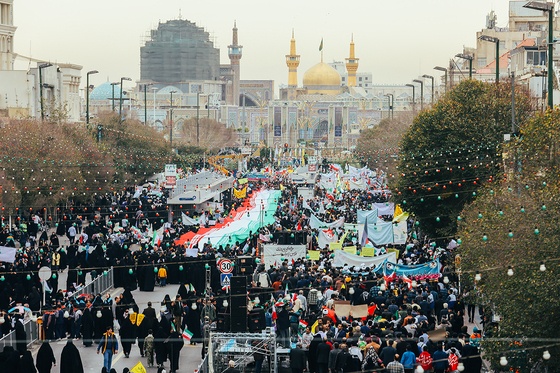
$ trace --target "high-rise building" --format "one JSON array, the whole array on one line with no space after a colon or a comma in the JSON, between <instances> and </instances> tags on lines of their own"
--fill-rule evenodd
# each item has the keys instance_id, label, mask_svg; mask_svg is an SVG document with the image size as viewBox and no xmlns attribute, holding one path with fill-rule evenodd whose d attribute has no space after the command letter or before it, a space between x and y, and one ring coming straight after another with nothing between
<instances>
[{"instance_id":1,"label":"high-rise building","mask_svg":"<svg viewBox=\"0 0 560 373\"><path fill-rule=\"evenodd\" d=\"M156 29L151 31L150 38L141 49L141 81L148 82L167 83L171 84L196 80L201 81L220 80L219 49L215 48L213 43L210 39L208 32L194 23L187 20L178 19L160 23Z\"/></svg>"},{"instance_id":2,"label":"high-rise building","mask_svg":"<svg viewBox=\"0 0 560 373\"><path fill-rule=\"evenodd\" d=\"M0 70L13 70L13 64L15 56L13 52L13 39L17 27L13 25L13 0L0 0Z\"/></svg>"}]
</instances>

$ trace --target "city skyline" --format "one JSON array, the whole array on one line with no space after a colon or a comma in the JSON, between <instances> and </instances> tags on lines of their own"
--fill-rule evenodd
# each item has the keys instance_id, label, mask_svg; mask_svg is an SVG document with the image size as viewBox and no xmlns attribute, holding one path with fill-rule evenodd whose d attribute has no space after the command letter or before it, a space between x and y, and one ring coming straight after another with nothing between
<instances>
[{"instance_id":1,"label":"city skyline","mask_svg":"<svg viewBox=\"0 0 560 373\"><path fill-rule=\"evenodd\" d=\"M181 17L194 22L211 33L220 51L220 63L228 65L227 47L231 42L234 20L239 28L239 43L244 47L241 62L241 79L272 79L277 87L287 84L288 76L285 57L289 52L292 27L295 31L297 51L301 58L298 74L298 86L305 71L320 61L319 43L324 39L324 62L343 61L347 58L352 34L356 45L356 57L360 59L358 72L372 72L374 84L403 84L423 74L440 75L432 68L437 65L445 66L451 57L463 51L463 46L475 46L476 31L484 28L486 14L493 10L498 14L498 27L507 27L508 0L493 2L474 0L468 4L433 0L418 2L407 0L383 3L359 2L353 7L341 7L340 1L306 2L288 1L263 7L261 2L250 0L240 4L220 0L208 1L203 8L188 9L182 1L167 1L156 8L147 0L111 2L105 0L96 2L95 7L83 2L69 4L67 0L56 0L46 3L29 0L14 0L15 52L21 55L54 62L68 62L83 65L83 72L96 69L100 73L91 77L90 84L98 85L107 80L116 81L122 76L129 76L135 81L140 78L140 49L144 37L161 22ZM25 69L30 64L24 60L17 59L16 69Z\"/></svg>"}]
</instances>

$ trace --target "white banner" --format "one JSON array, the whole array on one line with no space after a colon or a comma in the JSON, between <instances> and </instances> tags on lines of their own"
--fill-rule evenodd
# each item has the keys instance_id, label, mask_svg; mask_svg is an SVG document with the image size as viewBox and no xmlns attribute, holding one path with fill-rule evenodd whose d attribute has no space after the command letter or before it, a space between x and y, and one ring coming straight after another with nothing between
<instances>
[{"instance_id":1,"label":"white banner","mask_svg":"<svg viewBox=\"0 0 560 373\"><path fill-rule=\"evenodd\" d=\"M17 249L15 248L10 247L0 246L0 262L7 262L14 263L16 255Z\"/></svg>"},{"instance_id":2,"label":"white banner","mask_svg":"<svg viewBox=\"0 0 560 373\"><path fill-rule=\"evenodd\" d=\"M279 265L282 261L282 257L285 261L287 259L290 266L293 260L301 259L306 257L306 245L263 245L263 251L264 255L263 258L265 266L267 269L272 265Z\"/></svg>"},{"instance_id":3,"label":"white banner","mask_svg":"<svg viewBox=\"0 0 560 373\"><path fill-rule=\"evenodd\" d=\"M342 227L344 223L344 217L341 218L331 223L327 223L320 220L314 215L312 215L310 219L310 227L313 229L330 229Z\"/></svg>"},{"instance_id":4,"label":"white banner","mask_svg":"<svg viewBox=\"0 0 560 373\"><path fill-rule=\"evenodd\" d=\"M332 231L326 230L321 230L319 231L318 240L318 244L320 249L324 249L328 243L329 247L332 242L338 242L338 238L337 234Z\"/></svg>"},{"instance_id":5,"label":"white banner","mask_svg":"<svg viewBox=\"0 0 560 373\"><path fill-rule=\"evenodd\" d=\"M189 248L185 249L185 256L188 257L197 257L198 253L198 249L196 248Z\"/></svg>"},{"instance_id":6,"label":"white banner","mask_svg":"<svg viewBox=\"0 0 560 373\"><path fill-rule=\"evenodd\" d=\"M393 263L397 263L397 256L396 252L393 252L375 257L364 257L348 253L341 250L335 250L335 255L333 263L333 267L342 267L346 265L352 267L356 266L360 267L362 263L367 267L372 268L376 267L381 264L386 260Z\"/></svg>"}]
</instances>

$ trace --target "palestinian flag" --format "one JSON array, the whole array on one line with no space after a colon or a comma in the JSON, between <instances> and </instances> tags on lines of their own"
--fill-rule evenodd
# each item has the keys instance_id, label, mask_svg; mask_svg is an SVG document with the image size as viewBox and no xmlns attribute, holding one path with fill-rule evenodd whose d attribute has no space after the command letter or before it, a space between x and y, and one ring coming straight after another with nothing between
<instances>
[{"instance_id":1,"label":"palestinian flag","mask_svg":"<svg viewBox=\"0 0 560 373\"><path fill-rule=\"evenodd\" d=\"M193 335L193 333L186 329L185 329L182 334L183 338L184 338L188 341L190 341Z\"/></svg>"}]
</instances>

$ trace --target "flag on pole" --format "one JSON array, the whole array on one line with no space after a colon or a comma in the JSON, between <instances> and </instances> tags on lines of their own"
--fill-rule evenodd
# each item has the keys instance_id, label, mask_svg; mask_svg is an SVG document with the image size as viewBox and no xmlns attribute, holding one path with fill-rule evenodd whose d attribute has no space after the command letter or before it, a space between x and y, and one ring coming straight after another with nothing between
<instances>
[{"instance_id":1,"label":"flag on pole","mask_svg":"<svg viewBox=\"0 0 560 373\"><path fill-rule=\"evenodd\" d=\"M182 334L183 337L188 341L190 341L193 335L194 334L187 329L185 329Z\"/></svg>"},{"instance_id":2,"label":"flag on pole","mask_svg":"<svg viewBox=\"0 0 560 373\"><path fill-rule=\"evenodd\" d=\"M323 47L323 38L322 38L319 49L319 51L322 51Z\"/></svg>"},{"instance_id":3,"label":"flag on pole","mask_svg":"<svg viewBox=\"0 0 560 373\"><path fill-rule=\"evenodd\" d=\"M367 217L366 215L366 220L364 226L362 238L361 242L361 246L364 247L366 246L368 239L368 226Z\"/></svg>"},{"instance_id":4,"label":"flag on pole","mask_svg":"<svg viewBox=\"0 0 560 373\"><path fill-rule=\"evenodd\" d=\"M300 320L299 323L299 327L305 329L308 325L308 323L302 320Z\"/></svg>"},{"instance_id":5,"label":"flag on pole","mask_svg":"<svg viewBox=\"0 0 560 373\"><path fill-rule=\"evenodd\" d=\"M146 373L146 369L145 368L140 361L134 367L130 369L130 373Z\"/></svg>"}]
</instances>

